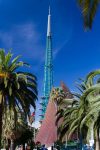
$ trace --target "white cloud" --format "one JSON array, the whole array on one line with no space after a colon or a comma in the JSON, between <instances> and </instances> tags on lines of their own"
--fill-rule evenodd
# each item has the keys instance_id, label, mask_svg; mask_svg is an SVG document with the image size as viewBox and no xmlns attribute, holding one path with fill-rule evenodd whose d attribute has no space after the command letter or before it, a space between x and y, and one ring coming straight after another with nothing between
<instances>
[{"instance_id":1,"label":"white cloud","mask_svg":"<svg viewBox=\"0 0 100 150\"><path fill-rule=\"evenodd\" d=\"M72 37L73 31L73 27L70 26L69 30L68 30L66 34L66 32L62 32L61 35L64 35L62 36L64 37L60 36L59 39L60 43L59 41L53 53L53 55L54 59L57 55L62 49L69 41Z\"/></svg>"},{"instance_id":2,"label":"white cloud","mask_svg":"<svg viewBox=\"0 0 100 150\"><path fill-rule=\"evenodd\" d=\"M4 47L8 49L12 48L16 50L17 50L18 53L23 55L23 54L28 57L32 58L36 60L43 61L44 52L44 48L43 48L42 44L40 44L41 35L40 35L38 31L37 33L36 26L32 23L25 23L27 24L14 25L13 28L12 28L7 31L0 31L0 41L3 43Z\"/></svg>"},{"instance_id":3,"label":"white cloud","mask_svg":"<svg viewBox=\"0 0 100 150\"><path fill-rule=\"evenodd\" d=\"M65 40L58 48L57 47L53 53L53 57L55 58L59 52L66 44L69 40L68 38L67 40Z\"/></svg>"}]
</instances>

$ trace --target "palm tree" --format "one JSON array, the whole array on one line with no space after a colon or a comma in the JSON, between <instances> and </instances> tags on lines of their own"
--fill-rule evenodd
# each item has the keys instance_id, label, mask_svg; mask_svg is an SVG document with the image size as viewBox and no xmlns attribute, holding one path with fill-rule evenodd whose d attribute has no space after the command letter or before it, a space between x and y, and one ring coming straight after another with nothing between
<instances>
[{"instance_id":1,"label":"palm tree","mask_svg":"<svg viewBox=\"0 0 100 150\"><path fill-rule=\"evenodd\" d=\"M74 97L71 100L67 99L63 100L66 102L65 105L66 107L60 109L57 114L58 118L57 116L57 120L58 122L60 118L63 117L63 122L59 128L58 131L59 129L59 133L61 140L65 135L66 134L67 134L69 139L74 132L75 134L75 131L78 131L78 133L81 133L82 138L80 138L84 140L86 137L86 135L88 131L88 126L86 124L83 126L81 132L80 129L80 124L83 119L86 115L90 105L88 100L90 97L85 98L87 99L83 99L84 96L83 95L85 91L91 87L93 83L92 82L90 79L89 82L85 82L87 81L81 79L81 83L77 83L77 88L78 88L80 92L78 93L74 93ZM71 104L69 105L67 104L70 100ZM86 131L84 133L84 127ZM82 140L81 141L82 143Z\"/></svg>"},{"instance_id":2,"label":"palm tree","mask_svg":"<svg viewBox=\"0 0 100 150\"><path fill-rule=\"evenodd\" d=\"M16 140L16 145L23 145L23 150L25 149L25 143L27 143L31 145L35 144L33 140L34 136L33 138L34 129L36 133L37 131L37 130L33 128L30 128L28 125L27 127L23 133L22 133L21 137Z\"/></svg>"},{"instance_id":3,"label":"palm tree","mask_svg":"<svg viewBox=\"0 0 100 150\"><path fill-rule=\"evenodd\" d=\"M94 131L95 147L96 150L100 149L100 140L99 136L100 124L100 70L95 70L97 71L94 71L90 73L89 74L87 77L86 83L87 82L91 82L91 81L95 84L92 86L86 91L85 92L83 95L82 99L86 99L88 97L92 97L90 98L89 99L90 107L87 114L84 118L81 123L81 127L85 124L87 124L89 127L92 123Z\"/></svg>"},{"instance_id":4,"label":"palm tree","mask_svg":"<svg viewBox=\"0 0 100 150\"><path fill-rule=\"evenodd\" d=\"M93 104L89 109L89 111L82 121L81 124L81 129L85 123L89 128L92 124L93 128L94 134L95 150L96 150L100 149L100 139L99 135L100 123L100 112L98 107L96 103L98 102L96 100L95 105L93 102ZM88 136L90 133L87 134L87 135Z\"/></svg>"},{"instance_id":5,"label":"palm tree","mask_svg":"<svg viewBox=\"0 0 100 150\"><path fill-rule=\"evenodd\" d=\"M90 28L91 29L93 21L97 11L98 5L99 7L99 3L100 1L98 0L78 0L79 5L82 11L83 18L84 20L84 24L85 28Z\"/></svg>"},{"instance_id":6,"label":"palm tree","mask_svg":"<svg viewBox=\"0 0 100 150\"><path fill-rule=\"evenodd\" d=\"M18 69L23 66L27 66L29 65L21 61L19 61L17 60L21 57L19 56L18 56L12 60L12 54L13 53L9 52L6 54L4 50L0 50L0 139L1 141L2 129L2 123L3 115L8 106L9 106L9 109L13 111L14 116L14 120L15 128L16 130L17 114L17 110L21 110L25 113L26 117L28 115L29 117L30 113L30 109L31 105L35 110L35 102L37 98L37 87L36 78L33 74L26 72L19 72Z\"/></svg>"},{"instance_id":7,"label":"palm tree","mask_svg":"<svg viewBox=\"0 0 100 150\"><path fill-rule=\"evenodd\" d=\"M76 106L70 108L63 111L61 110L62 115L64 119L62 120L64 120L62 124L59 129L61 134L60 133L60 137L62 137L67 133L69 137L70 137L73 132L78 129L80 131L81 131L83 139L84 137L89 137L91 126L93 127L95 140L95 148L96 150L100 149L99 128L100 130L100 70L96 70L88 74L84 82L83 81L81 85L80 83L78 89L79 89L81 93L75 94L79 100ZM85 127L85 132L83 130ZM84 133L86 134L85 135L83 138ZM58 113L59 115L59 112ZM58 119L59 121L59 118Z\"/></svg>"},{"instance_id":8,"label":"palm tree","mask_svg":"<svg viewBox=\"0 0 100 150\"><path fill-rule=\"evenodd\" d=\"M15 126L14 117L14 113L12 109L9 109L9 106L5 111L5 113L3 115L3 120L2 124L3 128L2 134L3 148L6 146L7 148L8 146L8 142L10 139L11 143L11 147L12 147L14 143L12 142L17 139L21 136L24 131L25 133L25 131L27 127L27 120L25 114L24 116L24 112L20 111L20 113L16 108L17 112L17 116L16 127Z\"/></svg>"}]
</instances>

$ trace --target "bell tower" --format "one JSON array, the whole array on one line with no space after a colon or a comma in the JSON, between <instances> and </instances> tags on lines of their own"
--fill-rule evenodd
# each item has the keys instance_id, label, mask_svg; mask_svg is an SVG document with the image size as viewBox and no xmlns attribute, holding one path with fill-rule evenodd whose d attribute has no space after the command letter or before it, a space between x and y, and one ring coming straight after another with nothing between
<instances>
[{"instance_id":1,"label":"bell tower","mask_svg":"<svg viewBox=\"0 0 100 150\"><path fill-rule=\"evenodd\" d=\"M50 94L53 84L53 63L52 48L52 42L51 27L51 19L50 6L49 8L48 21L47 28L47 32L46 47L46 52L45 59L44 74L44 78L43 93L42 101L41 103L42 107L41 111L42 111L41 115L41 119L43 119L45 114L49 99Z\"/></svg>"}]
</instances>

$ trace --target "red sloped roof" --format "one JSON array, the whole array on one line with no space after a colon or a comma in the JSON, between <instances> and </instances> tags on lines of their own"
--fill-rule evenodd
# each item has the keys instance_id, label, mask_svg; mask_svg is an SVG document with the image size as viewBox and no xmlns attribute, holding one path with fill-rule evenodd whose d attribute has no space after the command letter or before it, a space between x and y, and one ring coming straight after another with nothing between
<instances>
[{"instance_id":1,"label":"red sloped roof","mask_svg":"<svg viewBox=\"0 0 100 150\"><path fill-rule=\"evenodd\" d=\"M48 147L52 145L56 140L57 142L57 126L55 124L56 120L56 116L57 108L56 104L50 99L46 110L45 116L39 131L36 137L35 142L39 142L38 141L43 145L44 144ZM73 97L69 89L65 85L62 81L61 83L61 86L63 90L66 94L66 98L73 98ZM63 119L61 119L58 124L58 126L61 124L62 120Z\"/></svg>"},{"instance_id":2,"label":"red sloped roof","mask_svg":"<svg viewBox=\"0 0 100 150\"><path fill-rule=\"evenodd\" d=\"M56 109L57 109L55 104L50 99L49 101L46 112L45 117L43 121L39 131L36 137L36 138L35 142L39 141L42 145L44 144L48 147L52 145L57 139L57 126L55 124L56 118L55 113L56 115Z\"/></svg>"}]
</instances>

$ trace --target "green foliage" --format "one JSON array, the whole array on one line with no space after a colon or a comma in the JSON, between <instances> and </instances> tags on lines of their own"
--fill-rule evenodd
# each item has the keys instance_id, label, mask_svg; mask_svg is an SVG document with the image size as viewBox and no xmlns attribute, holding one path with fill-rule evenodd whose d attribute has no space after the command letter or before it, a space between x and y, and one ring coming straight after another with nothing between
<instances>
[{"instance_id":1,"label":"green foliage","mask_svg":"<svg viewBox=\"0 0 100 150\"><path fill-rule=\"evenodd\" d=\"M25 67L29 66L28 64L21 61L19 61L20 56L13 58L11 57L13 56L11 52L9 52L6 54L4 50L1 49L0 52L0 112L1 110L0 117L0 136L2 131L2 129L1 131L3 119L4 117L5 119L4 114L7 118L7 110L9 110L10 118L10 120L12 115L13 117L11 124L13 121L14 131L15 131L17 127L16 125L18 120L18 112L20 112L22 111L26 117L30 115L30 109L31 105L34 109L36 108L35 104L37 97L37 81L36 76L30 73L26 72L19 72L20 67ZM6 120L6 119L3 121L7 122ZM7 123L6 123L5 128L7 125Z\"/></svg>"},{"instance_id":2,"label":"green foliage","mask_svg":"<svg viewBox=\"0 0 100 150\"><path fill-rule=\"evenodd\" d=\"M79 5L82 11L83 18L84 20L84 24L85 28L90 28L91 29L92 28L92 24L97 11L99 4L100 1L98 0L78 0Z\"/></svg>"},{"instance_id":3,"label":"green foliage","mask_svg":"<svg viewBox=\"0 0 100 150\"><path fill-rule=\"evenodd\" d=\"M91 72L87 75L85 80L80 80L81 82L77 84L79 91L79 93L75 93L74 96L74 97L71 101L72 104L69 104L65 103L64 107L60 106L58 107L60 108L57 113L57 124L61 118L63 118L63 122L62 123L58 129L58 132L61 140L67 133L68 138L70 138L72 134L76 132L81 133L83 141L86 142L88 142L91 136L91 132L93 129L94 133L94 138L96 138L100 140L98 134L99 136L100 122L100 81L100 70L96 70L96 71ZM76 99L76 101L73 105L73 100L74 102ZM66 101L64 100L62 99L62 101ZM66 100L67 102L67 99Z\"/></svg>"},{"instance_id":4,"label":"green foliage","mask_svg":"<svg viewBox=\"0 0 100 150\"><path fill-rule=\"evenodd\" d=\"M62 149L64 144L60 141L59 140L54 143L54 147L58 149L56 150L61 150L61 147Z\"/></svg>"},{"instance_id":5,"label":"green foliage","mask_svg":"<svg viewBox=\"0 0 100 150\"><path fill-rule=\"evenodd\" d=\"M35 132L31 129L30 129L27 127L20 137L21 138L16 139L16 145L20 145L23 144L28 143L28 141L32 140L33 136L33 132Z\"/></svg>"}]
</instances>

